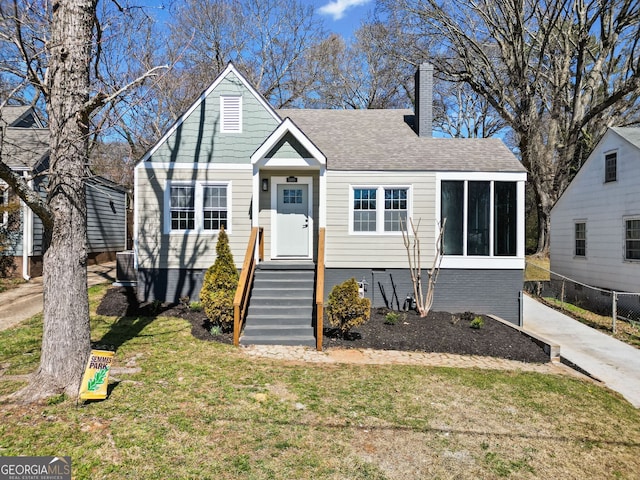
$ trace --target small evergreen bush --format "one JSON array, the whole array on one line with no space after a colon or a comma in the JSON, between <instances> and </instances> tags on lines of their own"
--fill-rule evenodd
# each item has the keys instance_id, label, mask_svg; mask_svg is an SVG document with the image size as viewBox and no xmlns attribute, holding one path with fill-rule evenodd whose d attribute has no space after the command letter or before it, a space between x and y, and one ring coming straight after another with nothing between
<instances>
[{"instance_id":1,"label":"small evergreen bush","mask_svg":"<svg viewBox=\"0 0 640 480\"><path fill-rule=\"evenodd\" d=\"M484 321L482 317L481 316L477 316L471 321L470 326L473 329L481 329L484 325Z\"/></svg>"},{"instance_id":2,"label":"small evergreen bush","mask_svg":"<svg viewBox=\"0 0 640 480\"><path fill-rule=\"evenodd\" d=\"M395 312L388 312L385 316L385 318L384 323L390 325L394 325L398 322L399 318L399 314Z\"/></svg>"},{"instance_id":3,"label":"small evergreen bush","mask_svg":"<svg viewBox=\"0 0 640 480\"><path fill-rule=\"evenodd\" d=\"M232 254L229 247L227 234L222 227L218 235L216 249L217 256L214 264L206 271L200 295L200 302L205 313L212 323L220 325L227 330L233 323L233 301L238 283L239 277Z\"/></svg>"},{"instance_id":4,"label":"small evergreen bush","mask_svg":"<svg viewBox=\"0 0 640 480\"><path fill-rule=\"evenodd\" d=\"M346 336L351 329L367 322L370 317L370 300L367 298L360 298L358 290L358 285L354 277L340 284L334 286L329 295L326 311L328 321L334 327L338 327L341 331L343 336Z\"/></svg>"}]
</instances>

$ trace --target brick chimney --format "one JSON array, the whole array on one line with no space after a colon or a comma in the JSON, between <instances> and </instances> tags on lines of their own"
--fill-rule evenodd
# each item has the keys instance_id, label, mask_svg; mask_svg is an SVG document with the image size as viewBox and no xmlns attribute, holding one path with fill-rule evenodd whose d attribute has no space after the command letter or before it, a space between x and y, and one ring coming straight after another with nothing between
<instances>
[{"instance_id":1,"label":"brick chimney","mask_svg":"<svg viewBox=\"0 0 640 480\"><path fill-rule=\"evenodd\" d=\"M415 74L415 130L419 137L432 137L432 126L433 116L432 112L433 104L433 65L425 62L420 65Z\"/></svg>"}]
</instances>

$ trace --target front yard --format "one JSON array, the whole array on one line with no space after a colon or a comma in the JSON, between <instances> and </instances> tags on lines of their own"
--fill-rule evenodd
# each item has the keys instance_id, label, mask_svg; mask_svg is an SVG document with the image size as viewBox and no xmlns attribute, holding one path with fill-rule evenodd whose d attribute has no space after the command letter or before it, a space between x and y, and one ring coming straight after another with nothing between
<instances>
[{"instance_id":1,"label":"front yard","mask_svg":"<svg viewBox=\"0 0 640 480\"><path fill-rule=\"evenodd\" d=\"M512 478L633 478L640 469L640 413L619 396L589 382L568 377L516 372L395 366L329 365L290 363L248 358L232 346L193 339L188 322L175 318L124 318L93 316L93 340L117 347L113 388L109 399L76 408L74 399L55 399L47 405L27 406L0 403L0 455L71 455L75 479L123 478L303 479ZM0 396L10 393L24 384L20 376L33 370L38 363L41 322L37 317L9 331L0 332ZM94 310L105 290L104 286L90 290Z\"/></svg>"}]
</instances>

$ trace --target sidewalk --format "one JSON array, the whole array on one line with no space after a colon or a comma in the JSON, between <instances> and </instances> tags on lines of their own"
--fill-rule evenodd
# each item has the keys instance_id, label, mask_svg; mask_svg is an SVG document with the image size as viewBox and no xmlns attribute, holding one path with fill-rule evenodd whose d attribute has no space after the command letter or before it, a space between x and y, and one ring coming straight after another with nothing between
<instances>
[{"instance_id":1,"label":"sidewalk","mask_svg":"<svg viewBox=\"0 0 640 480\"><path fill-rule=\"evenodd\" d=\"M542 304L525 294L524 299L524 329L560 345L560 351L561 357L574 364L612 389L620 393L636 408L640 408L640 350L585 325L557 311Z\"/></svg>"},{"instance_id":2,"label":"sidewalk","mask_svg":"<svg viewBox=\"0 0 640 480\"><path fill-rule=\"evenodd\" d=\"M4 330L20 322L25 320L42 311L43 306L42 283L42 277L35 277L29 281L5 292L0 293L0 330ZM116 264L115 261L97 265L90 265L88 268L88 286L115 281Z\"/></svg>"}]
</instances>

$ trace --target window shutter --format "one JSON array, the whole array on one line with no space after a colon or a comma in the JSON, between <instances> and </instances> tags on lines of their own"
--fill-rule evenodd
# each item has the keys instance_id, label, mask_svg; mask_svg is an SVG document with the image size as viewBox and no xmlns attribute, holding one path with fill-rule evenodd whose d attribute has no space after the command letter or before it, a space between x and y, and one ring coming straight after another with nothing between
<instances>
[{"instance_id":1,"label":"window shutter","mask_svg":"<svg viewBox=\"0 0 640 480\"><path fill-rule=\"evenodd\" d=\"M222 120L221 131L227 133L238 133L242 132L242 96L220 96L221 104L221 116Z\"/></svg>"}]
</instances>

